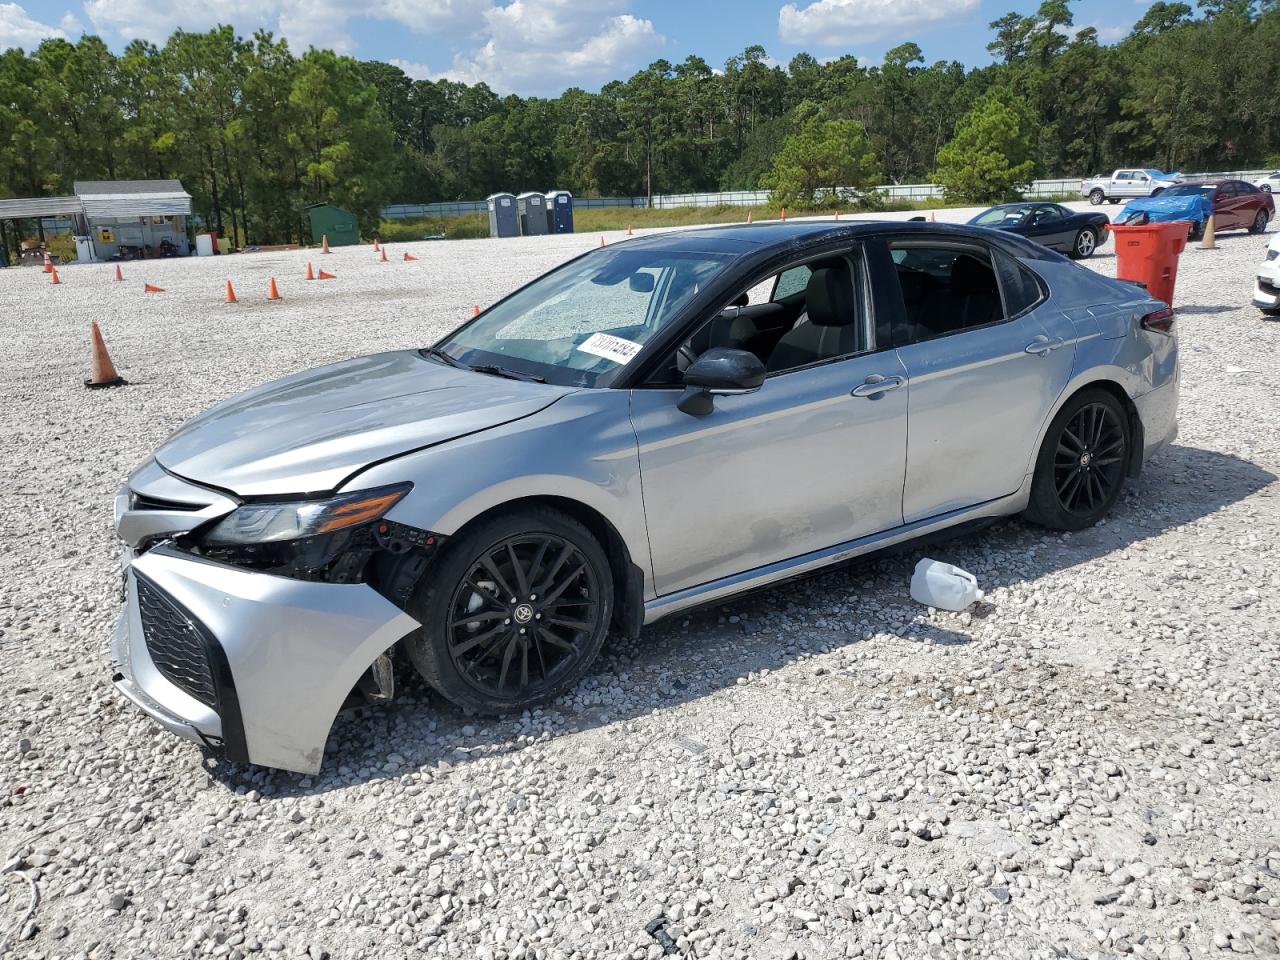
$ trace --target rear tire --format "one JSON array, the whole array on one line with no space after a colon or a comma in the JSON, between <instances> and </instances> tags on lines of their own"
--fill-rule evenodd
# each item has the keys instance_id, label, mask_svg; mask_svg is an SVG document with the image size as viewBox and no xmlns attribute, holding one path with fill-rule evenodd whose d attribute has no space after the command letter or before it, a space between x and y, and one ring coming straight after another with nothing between
<instances>
[{"instance_id":1,"label":"rear tire","mask_svg":"<svg viewBox=\"0 0 1280 960\"><path fill-rule=\"evenodd\" d=\"M1074 531L1093 526L1111 509L1123 490L1132 440L1127 413L1113 395L1104 389L1084 389L1068 401L1051 422L1037 459L1026 517L1034 523L1054 529Z\"/></svg>"},{"instance_id":2,"label":"rear tire","mask_svg":"<svg viewBox=\"0 0 1280 960\"><path fill-rule=\"evenodd\" d=\"M1111 204L1115 205L1120 203L1120 198L1111 198L1107 200Z\"/></svg>"},{"instance_id":3,"label":"rear tire","mask_svg":"<svg viewBox=\"0 0 1280 960\"><path fill-rule=\"evenodd\" d=\"M1265 232L1270 218L1269 217L1266 210L1260 208L1257 212L1249 230L1250 234L1260 234Z\"/></svg>"},{"instance_id":4,"label":"rear tire","mask_svg":"<svg viewBox=\"0 0 1280 960\"><path fill-rule=\"evenodd\" d=\"M1105 198L1105 194L1103 190L1099 188L1095 188L1088 194L1089 202L1093 205L1100 205Z\"/></svg>"},{"instance_id":5,"label":"rear tire","mask_svg":"<svg viewBox=\"0 0 1280 960\"><path fill-rule=\"evenodd\" d=\"M1188 241L1198 241L1204 236L1205 224L1191 220L1188 232Z\"/></svg>"},{"instance_id":6,"label":"rear tire","mask_svg":"<svg viewBox=\"0 0 1280 960\"><path fill-rule=\"evenodd\" d=\"M1092 228L1087 227L1080 230L1075 237L1069 256L1073 259L1086 259L1092 256L1097 247L1098 237Z\"/></svg>"},{"instance_id":7,"label":"rear tire","mask_svg":"<svg viewBox=\"0 0 1280 960\"><path fill-rule=\"evenodd\" d=\"M590 668L605 641L613 610L613 580L605 551L589 531L578 521L546 507L528 507L494 515L449 541L416 588L408 610L423 626L403 643L412 662L428 684L457 706L482 714L518 712L554 699L575 685Z\"/></svg>"}]
</instances>

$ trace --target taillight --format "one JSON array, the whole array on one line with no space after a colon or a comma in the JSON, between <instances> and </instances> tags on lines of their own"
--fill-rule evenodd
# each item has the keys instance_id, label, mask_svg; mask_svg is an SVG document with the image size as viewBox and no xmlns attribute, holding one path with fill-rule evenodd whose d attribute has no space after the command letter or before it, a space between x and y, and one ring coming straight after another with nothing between
<instances>
[{"instance_id":1,"label":"taillight","mask_svg":"<svg viewBox=\"0 0 1280 960\"><path fill-rule=\"evenodd\" d=\"M1174 310L1170 307L1164 308L1144 315L1141 319L1140 324L1143 329L1165 334L1171 334L1174 323Z\"/></svg>"}]
</instances>

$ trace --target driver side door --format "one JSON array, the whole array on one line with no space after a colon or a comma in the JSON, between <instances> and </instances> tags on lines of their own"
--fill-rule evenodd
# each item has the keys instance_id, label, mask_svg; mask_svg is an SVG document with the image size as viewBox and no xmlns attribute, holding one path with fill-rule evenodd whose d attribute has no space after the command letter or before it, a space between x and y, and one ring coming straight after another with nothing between
<instances>
[{"instance_id":1,"label":"driver side door","mask_svg":"<svg viewBox=\"0 0 1280 960\"><path fill-rule=\"evenodd\" d=\"M849 259L855 315L847 318L861 330L854 352L771 372L758 392L715 398L712 411L703 417L686 414L676 406L683 388L661 385L632 389L631 420L637 436L645 511L657 594L666 595L800 556L901 525L906 449L907 394L904 368L889 344L876 346L869 304L869 288L861 257L851 250ZM890 384L884 392L869 394L865 384L882 377ZM766 278L756 277L743 290L759 285Z\"/></svg>"}]
</instances>

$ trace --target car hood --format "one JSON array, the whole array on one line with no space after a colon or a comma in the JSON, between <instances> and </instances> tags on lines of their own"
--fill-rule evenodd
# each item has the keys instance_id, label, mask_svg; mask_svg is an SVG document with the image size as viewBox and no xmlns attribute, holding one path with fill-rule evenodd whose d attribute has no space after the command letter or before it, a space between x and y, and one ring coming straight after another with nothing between
<instances>
[{"instance_id":1,"label":"car hood","mask_svg":"<svg viewBox=\"0 0 1280 960\"><path fill-rule=\"evenodd\" d=\"M246 497L323 493L337 488L352 474L376 462L526 417L552 404L573 388L523 382L449 367L409 350L353 359L280 379L218 404L181 427L156 451L156 459L169 473Z\"/></svg>"}]
</instances>

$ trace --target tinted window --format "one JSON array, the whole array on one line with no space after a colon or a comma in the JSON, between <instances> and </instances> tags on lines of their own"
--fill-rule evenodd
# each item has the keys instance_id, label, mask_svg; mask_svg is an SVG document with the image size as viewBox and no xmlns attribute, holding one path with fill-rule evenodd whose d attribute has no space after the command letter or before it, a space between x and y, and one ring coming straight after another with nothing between
<instances>
[{"instance_id":1,"label":"tinted window","mask_svg":"<svg viewBox=\"0 0 1280 960\"><path fill-rule=\"evenodd\" d=\"M1012 318L1034 307L1043 297L1043 292L1036 277L1030 270L1007 255L997 252L996 263L1000 276L1006 314Z\"/></svg>"},{"instance_id":2,"label":"tinted window","mask_svg":"<svg viewBox=\"0 0 1280 960\"><path fill-rule=\"evenodd\" d=\"M898 339L908 343L918 342L1001 321L1005 316L998 282L988 254L978 248L949 246L926 242L898 241L889 246L895 264L906 324Z\"/></svg>"},{"instance_id":3,"label":"tinted window","mask_svg":"<svg viewBox=\"0 0 1280 960\"><path fill-rule=\"evenodd\" d=\"M1061 208L1049 205L1036 208L1036 216L1038 221L1043 222L1053 221L1062 219L1063 215Z\"/></svg>"}]
</instances>

